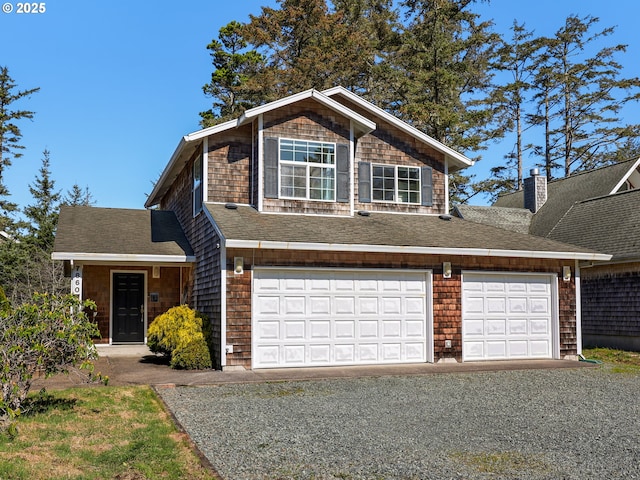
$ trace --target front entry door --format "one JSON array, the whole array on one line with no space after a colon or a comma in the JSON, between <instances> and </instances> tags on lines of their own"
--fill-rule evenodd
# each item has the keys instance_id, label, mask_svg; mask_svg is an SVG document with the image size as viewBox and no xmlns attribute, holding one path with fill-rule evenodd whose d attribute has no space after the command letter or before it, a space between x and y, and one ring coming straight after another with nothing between
<instances>
[{"instance_id":1,"label":"front entry door","mask_svg":"<svg viewBox=\"0 0 640 480\"><path fill-rule=\"evenodd\" d=\"M113 273L113 334L112 338L114 343L133 342L144 342L144 329L145 325L144 316L144 274L140 273Z\"/></svg>"}]
</instances>

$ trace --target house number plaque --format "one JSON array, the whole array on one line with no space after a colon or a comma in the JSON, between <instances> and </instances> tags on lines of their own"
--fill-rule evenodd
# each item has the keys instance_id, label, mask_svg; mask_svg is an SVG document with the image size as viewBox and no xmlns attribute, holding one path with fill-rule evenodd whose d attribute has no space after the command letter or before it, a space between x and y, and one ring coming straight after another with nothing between
<instances>
[{"instance_id":1,"label":"house number plaque","mask_svg":"<svg viewBox=\"0 0 640 480\"><path fill-rule=\"evenodd\" d=\"M82 271L81 267L75 267L72 271L71 288L71 293L80 297L82 293Z\"/></svg>"}]
</instances>

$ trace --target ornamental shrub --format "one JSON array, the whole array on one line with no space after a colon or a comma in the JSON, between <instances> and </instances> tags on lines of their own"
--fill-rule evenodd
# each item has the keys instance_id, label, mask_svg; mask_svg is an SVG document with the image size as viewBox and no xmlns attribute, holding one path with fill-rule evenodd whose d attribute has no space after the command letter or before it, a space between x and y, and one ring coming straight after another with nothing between
<instances>
[{"instance_id":1,"label":"ornamental shrub","mask_svg":"<svg viewBox=\"0 0 640 480\"><path fill-rule=\"evenodd\" d=\"M90 361L98 356L92 339L99 335L97 327L87 317L83 309L96 307L92 301L80 302L77 297L70 295L63 296L43 294L34 294L31 301L14 309L6 303L0 310L0 357L2 361L0 372L0 386L2 393L0 400L0 429L11 431L13 420L22 413L22 408L35 375L40 373L47 377L57 373L68 373L70 368L78 365L82 368L92 368Z\"/></svg>"},{"instance_id":2,"label":"ornamental shrub","mask_svg":"<svg viewBox=\"0 0 640 480\"><path fill-rule=\"evenodd\" d=\"M208 347L203 334L202 323L202 317L194 310L185 305L172 308L155 318L149 327L147 335L147 343L151 351L170 357L170 364L172 368L198 369L211 368L212 364Z\"/></svg>"}]
</instances>

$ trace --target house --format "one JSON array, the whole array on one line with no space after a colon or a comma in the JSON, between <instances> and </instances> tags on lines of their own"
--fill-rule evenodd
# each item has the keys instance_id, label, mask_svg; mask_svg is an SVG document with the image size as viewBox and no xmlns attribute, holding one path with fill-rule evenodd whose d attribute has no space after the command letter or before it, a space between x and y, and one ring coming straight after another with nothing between
<instances>
[{"instance_id":1,"label":"house","mask_svg":"<svg viewBox=\"0 0 640 480\"><path fill-rule=\"evenodd\" d=\"M341 87L323 91L309 90L246 111L239 118L183 136L142 210L123 210L80 207L62 208L53 258L73 263L75 292L98 303L97 320L105 343L144 342L145 330L156 314L173 304L187 302L210 319L215 339L213 356L216 368L226 369L552 358L576 358L580 351L579 262L600 261L611 257L586 248L470 222L449 216L448 174L471 165L471 160Z\"/></svg>"},{"instance_id":2,"label":"house","mask_svg":"<svg viewBox=\"0 0 640 480\"><path fill-rule=\"evenodd\" d=\"M493 207L456 206L454 210L456 216L472 221L498 226L580 246L613 255L609 261L581 261L581 310L583 343L587 345L640 350L640 207L640 158L554 180L548 183L536 171L525 183L524 190L500 197Z\"/></svg>"}]
</instances>

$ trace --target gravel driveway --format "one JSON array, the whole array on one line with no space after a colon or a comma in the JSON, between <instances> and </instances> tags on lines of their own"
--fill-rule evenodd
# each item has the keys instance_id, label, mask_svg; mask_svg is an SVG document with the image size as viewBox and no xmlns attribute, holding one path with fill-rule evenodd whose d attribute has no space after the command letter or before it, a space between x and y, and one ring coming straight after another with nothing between
<instances>
[{"instance_id":1,"label":"gravel driveway","mask_svg":"<svg viewBox=\"0 0 640 480\"><path fill-rule=\"evenodd\" d=\"M497 479L549 479L640 478L640 375L612 373L604 367L595 369L538 370L372 378L195 387L160 388L159 393L198 447L225 480L248 479Z\"/></svg>"}]
</instances>

